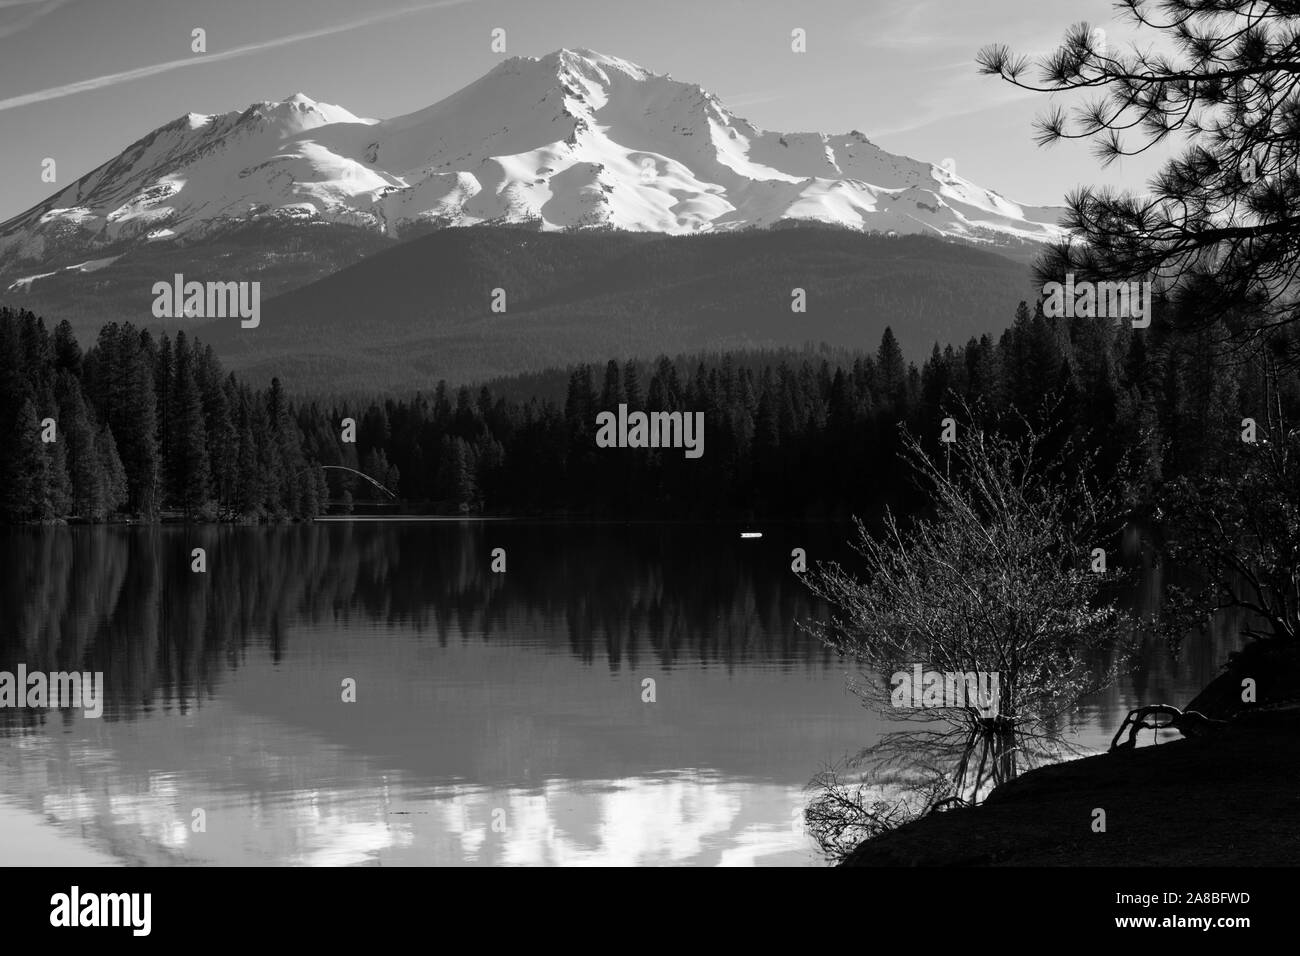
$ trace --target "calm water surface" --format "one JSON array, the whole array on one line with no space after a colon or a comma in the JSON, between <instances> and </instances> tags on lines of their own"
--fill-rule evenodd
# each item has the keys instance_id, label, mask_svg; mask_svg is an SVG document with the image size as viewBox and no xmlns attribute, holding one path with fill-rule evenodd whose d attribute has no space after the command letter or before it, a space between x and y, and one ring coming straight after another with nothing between
<instances>
[{"instance_id":1,"label":"calm water surface","mask_svg":"<svg viewBox=\"0 0 1300 956\"><path fill-rule=\"evenodd\" d=\"M849 667L794 626L822 613L789 569L791 547L806 547L811 560L844 556L849 527L775 528L759 540L740 540L739 529L690 526L371 522L272 528L99 527L0 530L0 670L102 670L108 697L101 720L78 711L0 710L0 863L153 864L595 864L816 865L823 861L797 823L814 773L876 741L884 725L844 689ZM1183 704L1212 677L1234 641L1222 634L1190 644L1178 662L1161 646L1149 646L1119 684L1080 708L1076 743L1101 750L1130 706L1160 700ZM1161 587L1150 574L1130 600L1149 606ZM189 571L193 547L207 549L207 574ZM507 573L491 573L491 551L506 548ZM356 680L356 703L341 701L343 679ZM655 702L642 701L644 680L655 681ZM196 808L205 812L206 832L191 827Z\"/></svg>"}]
</instances>

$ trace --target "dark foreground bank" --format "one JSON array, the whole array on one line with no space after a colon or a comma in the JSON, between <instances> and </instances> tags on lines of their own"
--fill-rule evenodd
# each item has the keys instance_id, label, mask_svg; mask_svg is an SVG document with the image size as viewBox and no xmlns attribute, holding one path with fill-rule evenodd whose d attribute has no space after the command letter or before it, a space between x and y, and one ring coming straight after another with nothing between
<instances>
[{"instance_id":1,"label":"dark foreground bank","mask_svg":"<svg viewBox=\"0 0 1300 956\"><path fill-rule=\"evenodd\" d=\"M863 843L842 863L846 866L1295 866L1300 860L1300 705L1295 650L1273 641L1249 646L1188 708L1228 722L1222 732L1158 745L1121 750L1033 770L995 790L981 805L934 814ZM1241 703L1239 690L1246 675L1257 675L1261 692L1255 704Z\"/></svg>"}]
</instances>

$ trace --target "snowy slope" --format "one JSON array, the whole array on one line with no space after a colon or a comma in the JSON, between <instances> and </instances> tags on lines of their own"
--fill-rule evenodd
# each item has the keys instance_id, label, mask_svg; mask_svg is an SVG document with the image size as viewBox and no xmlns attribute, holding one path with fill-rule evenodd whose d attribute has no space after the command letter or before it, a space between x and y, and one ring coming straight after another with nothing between
<instances>
[{"instance_id":1,"label":"snowy slope","mask_svg":"<svg viewBox=\"0 0 1300 956\"><path fill-rule=\"evenodd\" d=\"M711 93L623 60L588 51L561 50L541 58L512 58L449 98L417 112L385 121L368 120L301 95L214 117L190 114L160 128L47 201L0 226L0 257L7 273L24 261L61 269L137 242L172 242L201 238L236 223L268 218L350 224L398 238L412 227L526 222L545 230L592 226L678 234L768 226L784 220L816 220L857 229L945 235L987 242L1056 239L1061 208L1023 206L932 165L885 152L856 132L834 136L818 133L782 134L761 129L729 112Z\"/></svg>"}]
</instances>

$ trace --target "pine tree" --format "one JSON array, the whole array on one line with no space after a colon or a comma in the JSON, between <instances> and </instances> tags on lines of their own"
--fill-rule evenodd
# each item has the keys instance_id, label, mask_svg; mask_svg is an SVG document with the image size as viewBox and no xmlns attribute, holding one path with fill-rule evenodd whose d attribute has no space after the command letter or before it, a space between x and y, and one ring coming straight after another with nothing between
<instances>
[{"instance_id":1,"label":"pine tree","mask_svg":"<svg viewBox=\"0 0 1300 956\"><path fill-rule=\"evenodd\" d=\"M116 442L109 426L106 424L101 426L96 436L96 448L101 469L102 479L100 491L100 498L95 507L96 514L102 513L105 518L109 517L128 501L128 486L125 470L118 453Z\"/></svg>"},{"instance_id":2,"label":"pine tree","mask_svg":"<svg viewBox=\"0 0 1300 956\"><path fill-rule=\"evenodd\" d=\"M634 360L630 360L625 363L623 379L626 400L630 410L640 410L644 407L640 387L640 378L637 365Z\"/></svg>"},{"instance_id":3,"label":"pine tree","mask_svg":"<svg viewBox=\"0 0 1300 956\"><path fill-rule=\"evenodd\" d=\"M260 518L264 511L265 492L263 487L261 464L258 445L253 426L252 404L248 392L245 388L240 394L238 464L237 485L234 491L234 505L237 512L244 517L252 519Z\"/></svg>"},{"instance_id":4,"label":"pine tree","mask_svg":"<svg viewBox=\"0 0 1300 956\"><path fill-rule=\"evenodd\" d=\"M169 478L175 501L189 519L201 514L209 499L209 464L206 432L201 393L195 377L192 357L184 332L177 334L174 379L169 397L171 410L169 417L171 436Z\"/></svg>"},{"instance_id":5,"label":"pine tree","mask_svg":"<svg viewBox=\"0 0 1300 956\"><path fill-rule=\"evenodd\" d=\"M48 443L42 442L42 449L46 459L45 472L45 487L40 516L43 520L48 520L68 517L72 508L71 485L67 468L66 433L59 433L55 441Z\"/></svg>"},{"instance_id":6,"label":"pine tree","mask_svg":"<svg viewBox=\"0 0 1300 956\"><path fill-rule=\"evenodd\" d=\"M83 354L73 332L71 325L67 320L63 320L56 327L54 335L54 356L56 369L70 374L79 378L82 373Z\"/></svg>"},{"instance_id":7,"label":"pine tree","mask_svg":"<svg viewBox=\"0 0 1300 956\"><path fill-rule=\"evenodd\" d=\"M467 510L476 497L472 456L468 445L462 438L451 436L444 436L440 448L439 470L436 485L436 492L439 500L449 502L462 510Z\"/></svg>"},{"instance_id":8,"label":"pine tree","mask_svg":"<svg viewBox=\"0 0 1300 956\"><path fill-rule=\"evenodd\" d=\"M474 462L470 447L463 438L455 438L453 463L455 486L455 497L462 511L474 503L477 496L477 491L474 480Z\"/></svg>"},{"instance_id":9,"label":"pine tree","mask_svg":"<svg viewBox=\"0 0 1300 956\"><path fill-rule=\"evenodd\" d=\"M210 487L220 509L228 506L235 483L238 447L238 435L232 420L230 394L222 376L222 369L211 347L207 346L200 350L197 343L192 351L195 365L195 375L202 397L205 435L207 440L208 466Z\"/></svg>"},{"instance_id":10,"label":"pine tree","mask_svg":"<svg viewBox=\"0 0 1300 956\"><path fill-rule=\"evenodd\" d=\"M30 397L23 399L14 418L4 446L8 453L0 459L0 513L9 521L25 521L39 517L44 509L47 479L47 458L40 439L40 425L35 406Z\"/></svg>"},{"instance_id":11,"label":"pine tree","mask_svg":"<svg viewBox=\"0 0 1300 956\"><path fill-rule=\"evenodd\" d=\"M319 493L320 487L318 480L321 473L318 467L312 466L299 471L295 479L299 485L300 517L307 519L314 518L321 513L323 505Z\"/></svg>"},{"instance_id":12,"label":"pine tree","mask_svg":"<svg viewBox=\"0 0 1300 956\"><path fill-rule=\"evenodd\" d=\"M149 521L156 518L160 504L159 495L160 464L157 440L157 410L152 369L142 336L129 322L119 327L114 323L101 330L96 359L102 361L102 383L97 383L98 399L96 403L103 419L112 430L127 478L129 508Z\"/></svg>"},{"instance_id":13,"label":"pine tree","mask_svg":"<svg viewBox=\"0 0 1300 956\"><path fill-rule=\"evenodd\" d=\"M607 362L600 400L601 410L616 411L618 405L625 400L621 382L619 363L612 359Z\"/></svg>"},{"instance_id":14,"label":"pine tree","mask_svg":"<svg viewBox=\"0 0 1300 956\"><path fill-rule=\"evenodd\" d=\"M26 310L21 316L19 336L22 352L22 360L27 380L34 393L41 394L51 386L53 375L53 344L42 320Z\"/></svg>"},{"instance_id":15,"label":"pine tree","mask_svg":"<svg viewBox=\"0 0 1300 956\"><path fill-rule=\"evenodd\" d=\"M175 410L176 359L170 338L164 333L160 338L153 367L153 379L156 398L156 413L161 489L161 497L164 502L179 502L184 494L178 486L177 448L178 444L174 420ZM181 332L177 342L182 346L186 343Z\"/></svg>"},{"instance_id":16,"label":"pine tree","mask_svg":"<svg viewBox=\"0 0 1300 956\"><path fill-rule=\"evenodd\" d=\"M104 478L96 442L96 430L83 399L80 386L76 378L69 374L62 376L64 393L60 413L63 435L67 443L67 462L70 484L72 513L90 521L101 521L105 516L102 509Z\"/></svg>"},{"instance_id":17,"label":"pine tree","mask_svg":"<svg viewBox=\"0 0 1300 956\"><path fill-rule=\"evenodd\" d=\"M267 441L273 466L267 482L274 490L279 509L287 514L297 516L302 514L301 487L296 476L307 466L302 453L299 433L293 421L290 405L279 379L274 377L266 398L266 418L269 430ZM388 428L386 416L382 420L383 433L387 433Z\"/></svg>"},{"instance_id":18,"label":"pine tree","mask_svg":"<svg viewBox=\"0 0 1300 956\"><path fill-rule=\"evenodd\" d=\"M907 369L901 348L891 327L886 327L877 352L876 363L878 390L876 397L876 402L890 413L901 416L906 406L907 392Z\"/></svg>"}]
</instances>

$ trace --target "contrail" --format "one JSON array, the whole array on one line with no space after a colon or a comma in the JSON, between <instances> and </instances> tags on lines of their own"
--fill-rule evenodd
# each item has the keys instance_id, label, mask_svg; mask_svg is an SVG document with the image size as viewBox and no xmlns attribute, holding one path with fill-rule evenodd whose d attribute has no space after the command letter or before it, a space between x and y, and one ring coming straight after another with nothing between
<instances>
[{"instance_id":1,"label":"contrail","mask_svg":"<svg viewBox=\"0 0 1300 956\"><path fill-rule=\"evenodd\" d=\"M170 71L243 56L308 40L336 34L435 9L461 5L473 0L439 0L418 6L374 15L333 26L250 44L215 53L201 54L106 75L0 100L0 111L7 110L106 87ZM58 5L68 0L52 0Z\"/></svg>"},{"instance_id":2,"label":"contrail","mask_svg":"<svg viewBox=\"0 0 1300 956\"><path fill-rule=\"evenodd\" d=\"M0 0L0 9L38 5L37 8L19 16L16 20L5 24L0 24L0 38L11 36L21 32L41 18L66 4L70 0Z\"/></svg>"}]
</instances>

